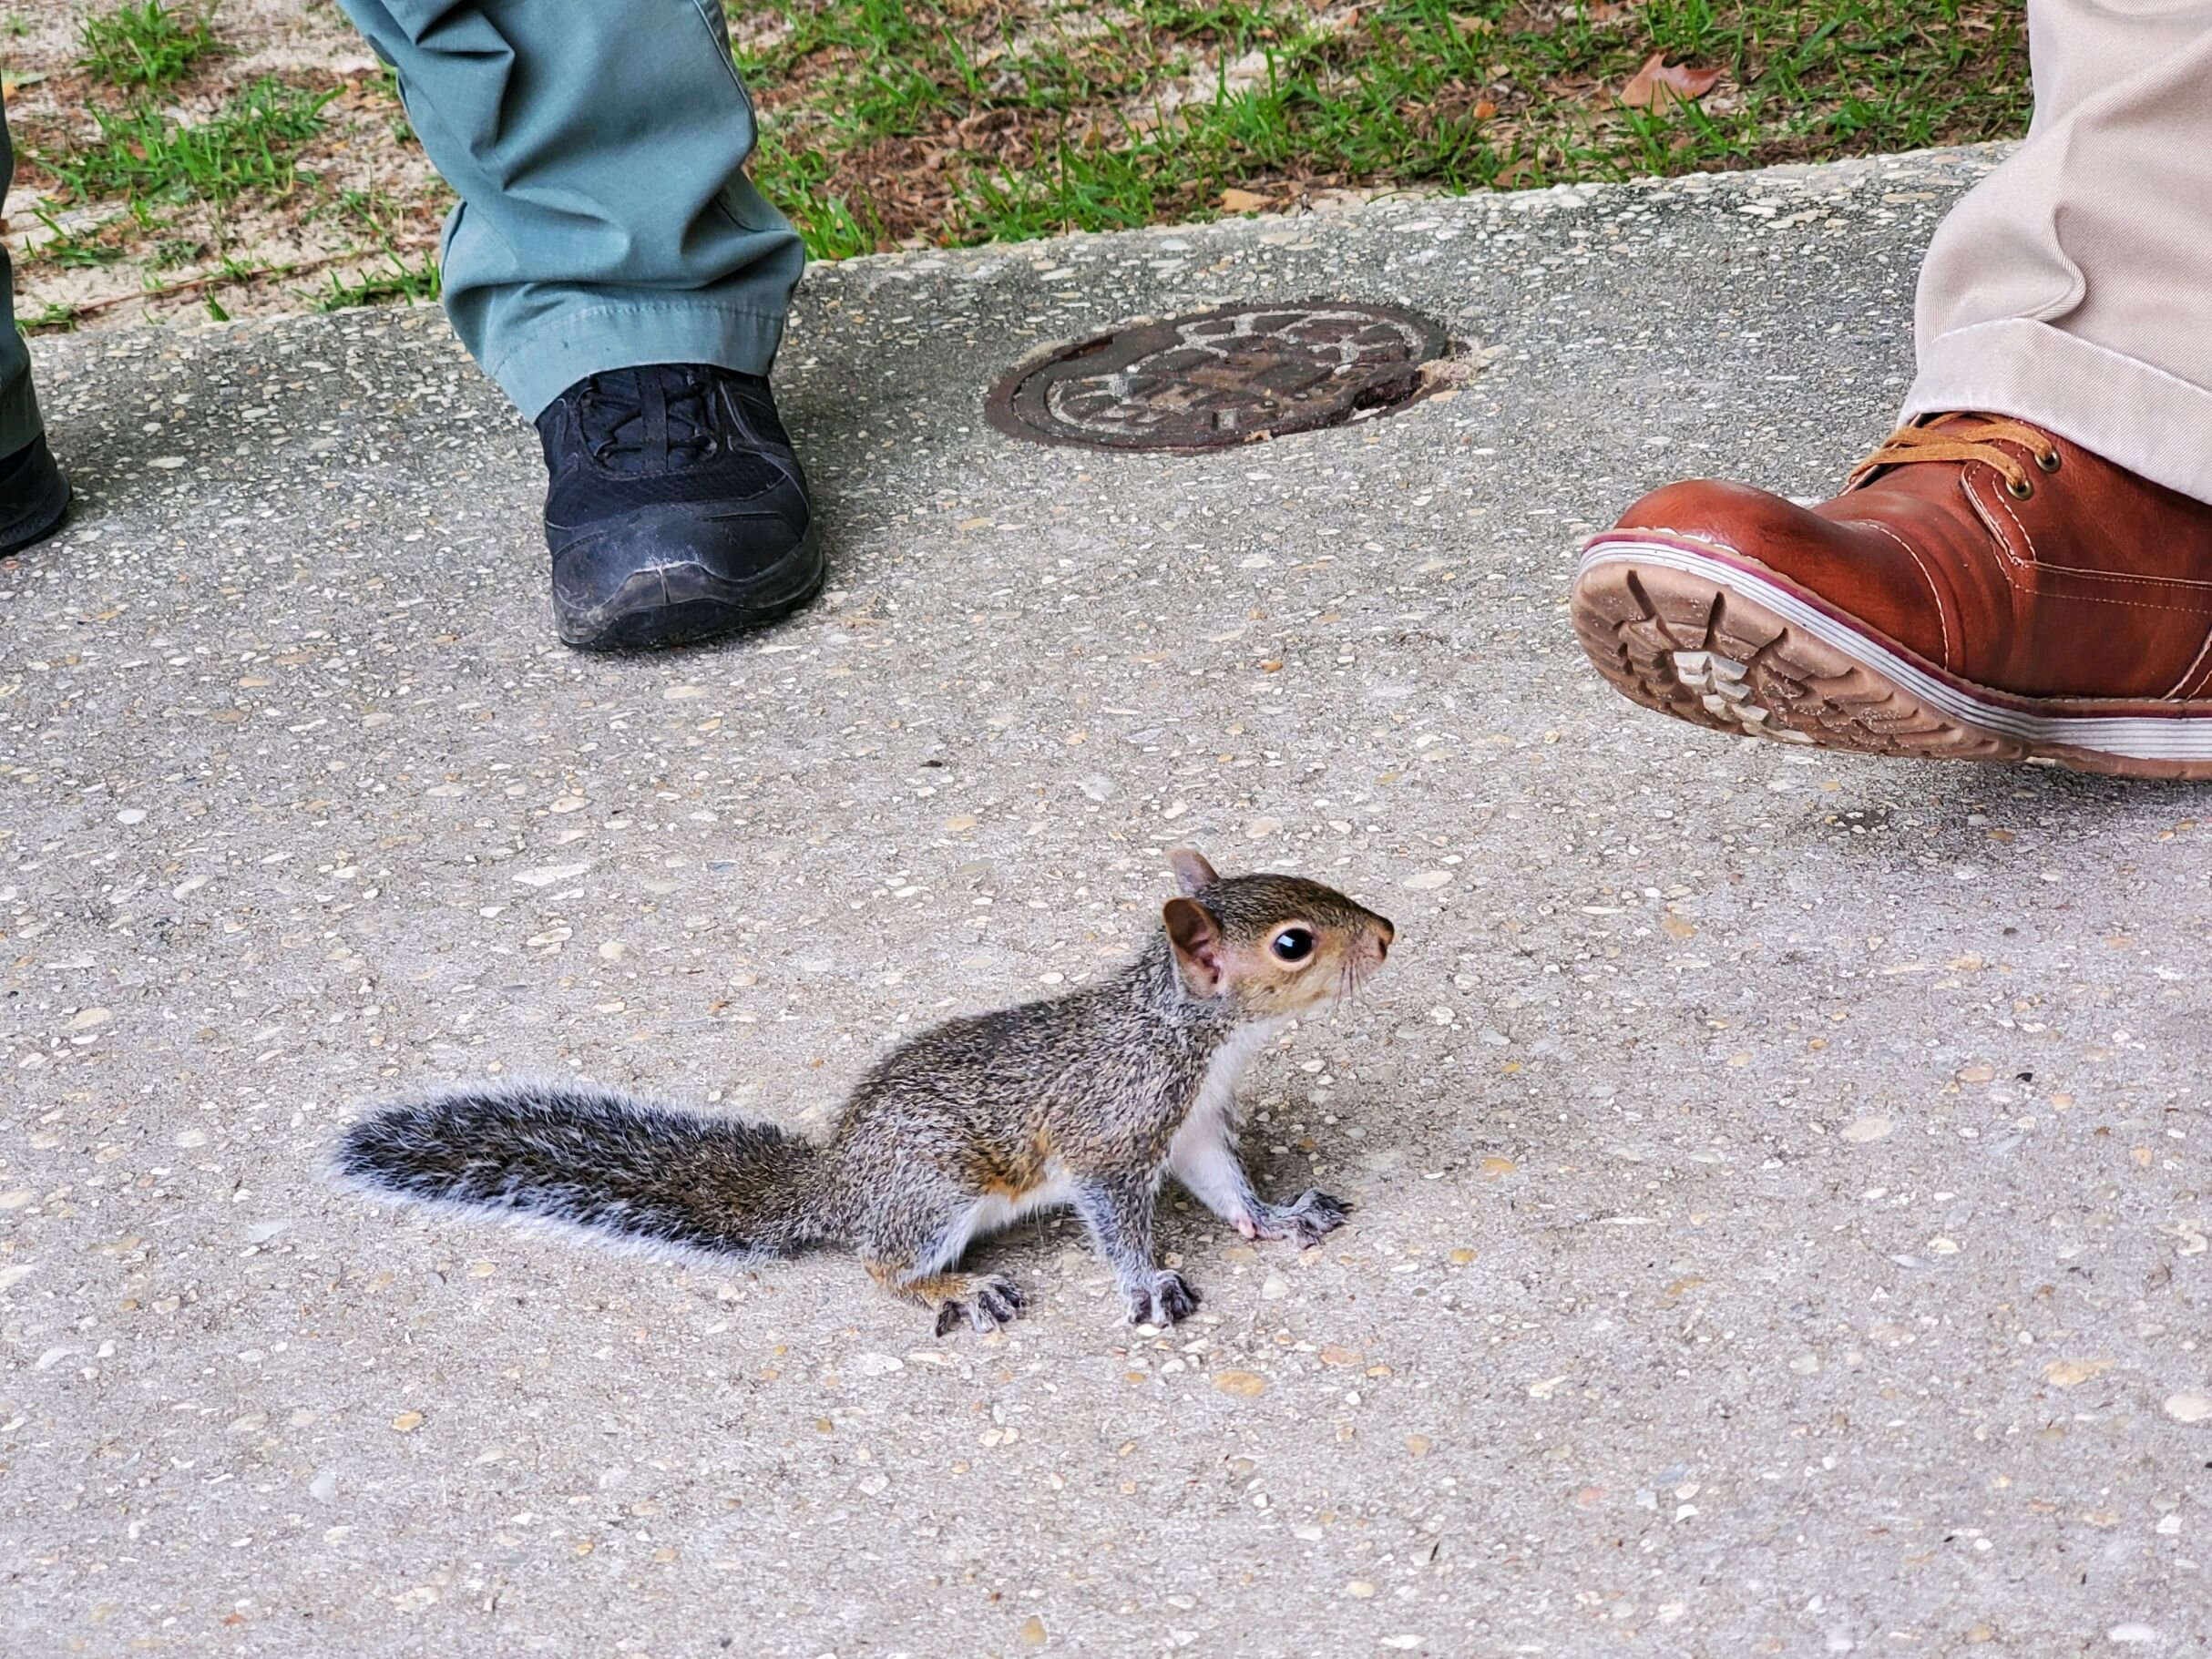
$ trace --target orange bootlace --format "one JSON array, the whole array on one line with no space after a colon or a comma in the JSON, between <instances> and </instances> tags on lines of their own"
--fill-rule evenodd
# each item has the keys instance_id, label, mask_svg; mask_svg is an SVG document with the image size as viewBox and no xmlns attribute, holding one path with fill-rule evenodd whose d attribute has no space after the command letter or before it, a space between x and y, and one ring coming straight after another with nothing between
<instances>
[{"instance_id":1,"label":"orange bootlace","mask_svg":"<svg viewBox=\"0 0 2212 1659\"><path fill-rule=\"evenodd\" d=\"M2041 472L2056 473L2061 466L2060 452L2046 434L2022 422L1993 416L1970 415L1951 417L1953 424L1940 431L1918 424L1899 428L1850 473L1845 488L1854 488L1882 468L1918 462L1979 462L1990 466L2003 476L2008 492L2018 500L2033 496L2034 486L2026 466L2014 452L1999 446L2007 442L2027 449Z\"/></svg>"}]
</instances>

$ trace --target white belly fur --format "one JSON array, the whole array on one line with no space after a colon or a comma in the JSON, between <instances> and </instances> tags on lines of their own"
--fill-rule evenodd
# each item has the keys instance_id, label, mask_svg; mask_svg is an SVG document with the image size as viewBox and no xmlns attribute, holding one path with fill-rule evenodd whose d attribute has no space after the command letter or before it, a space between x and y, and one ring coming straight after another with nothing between
<instances>
[{"instance_id":1,"label":"white belly fur","mask_svg":"<svg viewBox=\"0 0 2212 1659\"><path fill-rule=\"evenodd\" d=\"M1189 1155L1194 1148L1232 1133L1234 1090L1241 1072L1254 1054L1282 1030L1288 1020L1253 1025L1241 1029L1214 1055L1183 1123L1178 1128L1160 1175ZM1024 1216L1074 1202L1074 1182L1055 1163L1048 1163L1042 1181L1015 1200L995 1195L976 1201L947 1232L928 1262L917 1265L917 1273L940 1272L955 1265L974 1239L1003 1229Z\"/></svg>"},{"instance_id":2,"label":"white belly fur","mask_svg":"<svg viewBox=\"0 0 2212 1659\"><path fill-rule=\"evenodd\" d=\"M1015 1199L994 1195L978 1200L948 1229L930 1261L917 1270L924 1273L940 1272L956 1263L973 1239L999 1231L1024 1216L1044 1209L1066 1205L1074 1200L1074 1183L1056 1164L1048 1164L1041 1182Z\"/></svg>"},{"instance_id":3,"label":"white belly fur","mask_svg":"<svg viewBox=\"0 0 2212 1659\"><path fill-rule=\"evenodd\" d=\"M1171 1145L1167 1167L1173 1168L1187 1163L1198 1147L1234 1133L1234 1093L1240 1075L1252 1058L1285 1027L1287 1019L1244 1027L1217 1051Z\"/></svg>"}]
</instances>

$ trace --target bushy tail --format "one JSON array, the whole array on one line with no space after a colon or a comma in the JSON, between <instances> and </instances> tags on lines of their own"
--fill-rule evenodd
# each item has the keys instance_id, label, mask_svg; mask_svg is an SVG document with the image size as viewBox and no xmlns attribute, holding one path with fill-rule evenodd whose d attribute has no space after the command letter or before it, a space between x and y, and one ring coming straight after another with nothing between
<instances>
[{"instance_id":1,"label":"bushy tail","mask_svg":"<svg viewBox=\"0 0 2212 1659\"><path fill-rule=\"evenodd\" d=\"M636 1100L607 1090L555 1083L463 1085L418 1101L388 1107L347 1128L332 1157L330 1173L340 1184L382 1196L577 1228L649 1250L748 1256L773 1254L830 1235L816 1145L772 1126Z\"/></svg>"}]
</instances>

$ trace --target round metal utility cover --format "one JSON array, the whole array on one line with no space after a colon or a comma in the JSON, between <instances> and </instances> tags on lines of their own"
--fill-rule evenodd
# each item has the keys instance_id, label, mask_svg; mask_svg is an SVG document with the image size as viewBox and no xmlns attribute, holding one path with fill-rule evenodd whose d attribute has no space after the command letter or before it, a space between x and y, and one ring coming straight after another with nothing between
<instances>
[{"instance_id":1,"label":"round metal utility cover","mask_svg":"<svg viewBox=\"0 0 2212 1659\"><path fill-rule=\"evenodd\" d=\"M987 406L990 421L1004 433L1041 442L1127 450L1191 450L1229 445L1341 423L1364 411L1390 408L1412 400L1423 388L1420 365L1445 353L1449 341L1442 328L1417 313L1393 307L1329 301L1275 306L1241 306L1164 320L1139 320L1101 336L1062 346L1017 370L994 388Z\"/></svg>"}]
</instances>

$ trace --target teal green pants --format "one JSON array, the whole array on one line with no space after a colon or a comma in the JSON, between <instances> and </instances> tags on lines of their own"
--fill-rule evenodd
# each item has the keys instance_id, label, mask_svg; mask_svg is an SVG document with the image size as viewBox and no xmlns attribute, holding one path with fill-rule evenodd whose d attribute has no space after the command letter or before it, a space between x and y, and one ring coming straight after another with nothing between
<instances>
[{"instance_id":1,"label":"teal green pants","mask_svg":"<svg viewBox=\"0 0 2212 1659\"><path fill-rule=\"evenodd\" d=\"M12 271L5 241L0 240L0 303L11 323L0 333L0 459L5 459L33 441L43 428L31 378L29 357L24 338L12 323L14 313ZM13 172L13 152L6 126L4 101L0 101L0 198L4 198Z\"/></svg>"},{"instance_id":2,"label":"teal green pants","mask_svg":"<svg viewBox=\"0 0 2212 1659\"><path fill-rule=\"evenodd\" d=\"M377 54L395 67L409 118L431 160L462 200L446 221L441 260L445 308L462 342L526 416L534 416L568 385L595 372L650 363L690 361L764 374L773 362L804 256L797 235L742 174L756 136L750 101L735 73L718 0L339 0ZM0 352L0 456L28 442L40 430L21 340L11 329Z\"/></svg>"}]
</instances>

